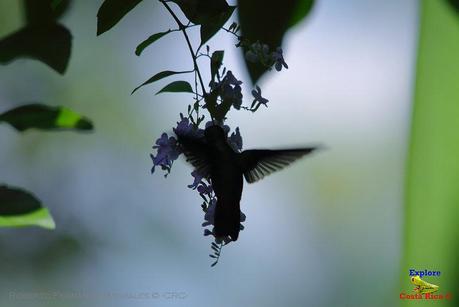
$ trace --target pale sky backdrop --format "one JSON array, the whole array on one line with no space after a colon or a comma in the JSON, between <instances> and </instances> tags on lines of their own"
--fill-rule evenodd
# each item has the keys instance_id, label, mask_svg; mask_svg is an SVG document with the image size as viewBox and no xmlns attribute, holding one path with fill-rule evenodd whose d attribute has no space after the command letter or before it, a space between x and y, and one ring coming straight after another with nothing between
<instances>
[{"instance_id":1,"label":"pale sky backdrop","mask_svg":"<svg viewBox=\"0 0 459 307\"><path fill-rule=\"evenodd\" d=\"M77 1L62 22L72 30L74 44L69 69L63 77L37 62L22 60L0 68L0 113L21 103L36 102L70 106L94 120L96 131L90 134L29 132L19 134L7 125L0 125L0 181L32 191L48 206L55 217L57 228L54 232L38 229L0 230L0 306L24 306L32 301L11 300L9 293L37 291L138 293L143 292L182 292L187 294L183 299L101 299L97 302L81 299L40 301L33 306L319 306L390 306L398 302L403 180L410 115L416 48L418 13L417 1L319 0L308 19L289 32L285 39L284 54L290 69L266 76L260 83L264 96L270 100L269 107L256 113L230 112L228 124L240 127L245 148L276 147L323 143L327 149L253 185L246 185L241 205L248 219L238 241L224 248L220 263L210 269L210 238L202 236L203 215L198 194L185 187L192 182L191 169L182 159L175 163L171 174L166 180L161 173L150 174L151 162L149 155L154 141L164 131L170 131L192 98L186 94L154 95L168 80L142 89L134 95L129 95L133 88L161 70L184 70L192 67L181 33L172 33L147 49L140 58L134 55L136 45L150 35L174 26L171 18L153 1L144 1L112 30L96 38L96 13L101 1ZM233 37L222 32L210 42L213 49L228 48L224 63L244 83L248 103L251 88ZM0 0L0 33L4 35L19 26L19 12L15 0Z\"/></svg>"}]
</instances>

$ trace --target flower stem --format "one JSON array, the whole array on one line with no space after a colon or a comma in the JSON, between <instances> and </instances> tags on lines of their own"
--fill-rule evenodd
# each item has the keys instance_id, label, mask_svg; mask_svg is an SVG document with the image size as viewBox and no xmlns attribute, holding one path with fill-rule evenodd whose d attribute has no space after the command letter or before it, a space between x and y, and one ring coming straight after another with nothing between
<instances>
[{"instance_id":1,"label":"flower stem","mask_svg":"<svg viewBox=\"0 0 459 307\"><path fill-rule=\"evenodd\" d=\"M194 68L197 73L199 79L203 94L203 97L207 95L202 77L198 66L196 58L197 58L192 46L188 35L186 31L186 26L181 22L177 16L173 11L165 0L159 0L164 6L168 11L176 22L179 28L182 32L184 36L186 41L193 60Z\"/></svg>"}]
</instances>

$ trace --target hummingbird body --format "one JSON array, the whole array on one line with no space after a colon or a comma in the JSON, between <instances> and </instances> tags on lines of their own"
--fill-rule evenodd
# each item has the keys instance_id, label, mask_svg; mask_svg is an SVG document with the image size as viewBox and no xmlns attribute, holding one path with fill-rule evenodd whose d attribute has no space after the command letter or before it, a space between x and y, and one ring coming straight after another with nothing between
<instances>
[{"instance_id":1,"label":"hummingbird body","mask_svg":"<svg viewBox=\"0 0 459 307\"><path fill-rule=\"evenodd\" d=\"M237 241L240 225L240 203L243 186L243 172L239 162L239 153L237 153L229 146L223 131L216 131L215 135L206 130L205 136L208 146L208 151L211 185L217 196L217 201L214 218L214 232L217 237L230 236L233 241Z\"/></svg>"},{"instance_id":2,"label":"hummingbird body","mask_svg":"<svg viewBox=\"0 0 459 307\"><path fill-rule=\"evenodd\" d=\"M186 135L177 135L179 143L182 147L188 162L190 162L201 175L210 179L211 184L217 198L214 220L214 233L216 237L230 237L232 241L237 241L240 229L240 203L243 187L243 176L250 183L255 182L272 173L283 168L303 156L312 152L317 147L309 147L296 149L274 150L246 150L240 153L236 152L228 143L226 134L220 126L214 125L205 129L203 139Z\"/></svg>"}]
</instances>

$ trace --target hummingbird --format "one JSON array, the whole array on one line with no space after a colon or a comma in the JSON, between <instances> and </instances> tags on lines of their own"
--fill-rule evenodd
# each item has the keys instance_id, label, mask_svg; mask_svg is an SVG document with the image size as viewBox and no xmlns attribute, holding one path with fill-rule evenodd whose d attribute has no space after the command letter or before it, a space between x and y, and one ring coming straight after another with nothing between
<instances>
[{"instance_id":1,"label":"hummingbird","mask_svg":"<svg viewBox=\"0 0 459 307\"><path fill-rule=\"evenodd\" d=\"M319 147L309 147L277 150L259 149L245 150L241 152L237 152L229 145L227 135L222 127L214 124L206 128L203 137L192 136L188 134L178 134L177 139L187 160L201 176L209 179L217 199L214 218L214 227L213 231L216 237L230 237L233 242L238 239L240 228L240 204L243 188L243 177L249 183L253 183L272 173L282 169L300 158L313 152Z\"/></svg>"}]
</instances>

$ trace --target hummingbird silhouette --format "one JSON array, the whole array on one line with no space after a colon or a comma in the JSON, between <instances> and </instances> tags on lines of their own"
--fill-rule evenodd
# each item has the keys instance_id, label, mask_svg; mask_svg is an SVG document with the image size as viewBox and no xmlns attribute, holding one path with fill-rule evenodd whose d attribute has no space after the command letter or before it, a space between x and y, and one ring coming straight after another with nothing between
<instances>
[{"instance_id":1,"label":"hummingbird silhouette","mask_svg":"<svg viewBox=\"0 0 459 307\"><path fill-rule=\"evenodd\" d=\"M275 150L245 150L240 153L235 151L228 143L227 136L223 129L217 125L213 125L206 128L204 132L204 137L198 137L180 133L176 136L186 157L187 162L191 163L198 173L204 177L209 178L217 199L214 218L214 233L216 237L230 237L232 241L237 241L240 229L240 203L243 187L243 176L248 183L253 183L274 172L282 169L305 155L312 153L318 147L311 147Z\"/></svg>"}]
</instances>

